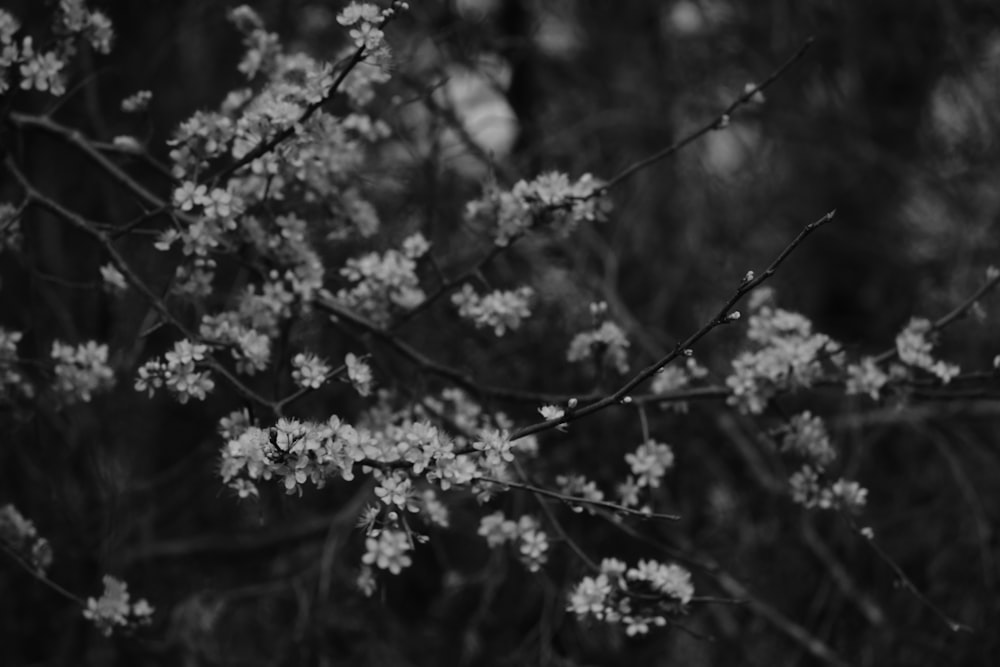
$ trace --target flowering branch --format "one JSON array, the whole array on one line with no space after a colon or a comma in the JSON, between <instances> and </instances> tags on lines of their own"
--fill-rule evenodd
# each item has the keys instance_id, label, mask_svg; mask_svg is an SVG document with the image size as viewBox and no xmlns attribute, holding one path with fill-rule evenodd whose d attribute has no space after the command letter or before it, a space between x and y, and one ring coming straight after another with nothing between
<instances>
[{"instance_id":1,"label":"flowering branch","mask_svg":"<svg viewBox=\"0 0 1000 667\"><path fill-rule=\"evenodd\" d=\"M590 415L620 403L630 403L629 393L636 387L653 376L662 368L679 357L686 355L693 345L714 329L739 317L737 313L732 311L733 307L748 293L770 278L785 260L812 232L833 220L835 211L831 211L820 218L804 227L761 274L754 277L752 273L748 274L750 280L744 280L734 293L713 318L659 360L648 366L623 385L615 392L597 401L556 418L543 421L517 430L510 435L512 440L555 428L562 424Z\"/></svg>"},{"instance_id":2,"label":"flowering branch","mask_svg":"<svg viewBox=\"0 0 1000 667\"><path fill-rule=\"evenodd\" d=\"M937 332L942 330L954 322L962 318L988 293L997 287L1000 282L1000 270L991 268L987 273L987 279L974 293L947 313L931 323L927 333ZM874 357L873 362L880 364L895 358L899 355L898 347L893 347Z\"/></svg>"},{"instance_id":3,"label":"flowering branch","mask_svg":"<svg viewBox=\"0 0 1000 667\"><path fill-rule=\"evenodd\" d=\"M9 154L4 161L5 166L22 187L29 201L49 211L97 241L108 254L115 265L122 273L128 282L143 295L147 302L168 322L190 340L197 340L198 336L183 323L175 317L166 304L134 271L111 241L107 235L97 230L92 223L41 194L31 183L17 166ZM224 378L240 395L254 403L274 411L275 403L261 396L247 386L219 362L209 355L205 357L205 363L215 372Z\"/></svg>"}]
</instances>

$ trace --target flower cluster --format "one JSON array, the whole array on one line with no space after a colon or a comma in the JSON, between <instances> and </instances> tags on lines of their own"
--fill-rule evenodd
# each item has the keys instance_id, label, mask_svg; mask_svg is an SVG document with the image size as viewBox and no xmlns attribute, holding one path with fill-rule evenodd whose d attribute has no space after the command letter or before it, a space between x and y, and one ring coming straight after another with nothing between
<instances>
[{"instance_id":1,"label":"flower cluster","mask_svg":"<svg viewBox=\"0 0 1000 667\"><path fill-rule=\"evenodd\" d=\"M9 203L0 203L0 254L6 249L17 251L20 250L22 242L22 233L20 223L19 210Z\"/></svg>"},{"instance_id":2,"label":"flower cluster","mask_svg":"<svg viewBox=\"0 0 1000 667\"><path fill-rule=\"evenodd\" d=\"M637 487L653 489L658 488L667 471L673 467L675 459L672 449L669 445L652 440L648 440L637 447L635 451L625 455L625 460L629 464L632 477L627 478L627 482L634 480Z\"/></svg>"},{"instance_id":3,"label":"flower cluster","mask_svg":"<svg viewBox=\"0 0 1000 667\"><path fill-rule=\"evenodd\" d=\"M227 17L243 35L243 44L245 51L242 59L238 66L238 70L249 80L253 79L261 72L271 71L280 52L277 34L266 32L263 22L257 13L247 5L241 5L230 10Z\"/></svg>"},{"instance_id":4,"label":"flower cluster","mask_svg":"<svg viewBox=\"0 0 1000 667\"><path fill-rule=\"evenodd\" d=\"M365 541L365 552L361 559L363 563L370 566L374 565L380 569L387 570L393 574L398 574L413 563L409 552L413 550L413 544L409 534L401 530L387 529L373 529Z\"/></svg>"},{"instance_id":5,"label":"flower cluster","mask_svg":"<svg viewBox=\"0 0 1000 667\"><path fill-rule=\"evenodd\" d=\"M214 382L208 372L198 369L198 364L205 360L209 349L205 344L182 340L175 344L173 349L165 354L162 360L154 358L143 364L137 371L137 378L134 386L137 391L147 391L151 397L159 387L165 386L182 404L191 399L203 400L214 387Z\"/></svg>"},{"instance_id":6,"label":"flower cluster","mask_svg":"<svg viewBox=\"0 0 1000 667\"><path fill-rule=\"evenodd\" d=\"M292 378L301 389L318 389L325 383L331 372L330 366L316 355L307 353L298 353L293 357L292 362L293 367Z\"/></svg>"},{"instance_id":7,"label":"flower cluster","mask_svg":"<svg viewBox=\"0 0 1000 667\"><path fill-rule=\"evenodd\" d=\"M8 330L0 326L0 402L18 396L30 397L33 393L33 388L18 368L19 362L17 352L17 346L23 336L22 332Z\"/></svg>"},{"instance_id":8,"label":"flower cluster","mask_svg":"<svg viewBox=\"0 0 1000 667\"><path fill-rule=\"evenodd\" d=\"M141 90L123 99L120 106L122 111L126 113L138 113L146 110L152 100L152 92L148 90Z\"/></svg>"},{"instance_id":9,"label":"flower cluster","mask_svg":"<svg viewBox=\"0 0 1000 667\"><path fill-rule=\"evenodd\" d=\"M560 475L556 477L555 482L560 493L587 501L599 502L604 501L605 495L597 486L596 482L587 479L584 475L576 474L570 475ZM582 512L586 507L586 503L572 505L572 510L576 512Z\"/></svg>"},{"instance_id":10,"label":"flower cluster","mask_svg":"<svg viewBox=\"0 0 1000 667\"><path fill-rule=\"evenodd\" d=\"M86 40L95 51L102 54L108 54L111 49L111 44L114 34L110 19L100 11L87 9L85 0L60 0L58 16L61 25L57 25L57 32L72 36L79 36Z\"/></svg>"},{"instance_id":11,"label":"flower cluster","mask_svg":"<svg viewBox=\"0 0 1000 667\"><path fill-rule=\"evenodd\" d=\"M338 23L349 28L349 35L355 49L361 49L364 59L348 76L344 83L347 95L359 106L366 104L371 98L373 85L388 80L387 72L390 61L389 48L385 41L382 29L387 21L394 16L397 11L406 11L409 7L408 3L399 0L395 0L389 7L382 9L371 3L353 2L344 9L337 17Z\"/></svg>"},{"instance_id":12,"label":"flower cluster","mask_svg":"<svg viewBox=\"0 0 1000 667\"><path fill-rule=\"evenodd\" d=\"M689 356L682 364L675 363L661 368L654 377L650 386L651 393L658 395L667 395L678 392L690 387L693 381L705 378L708 374L708 370L697 362L693 357ZM668 404L671 409L678 413L686 413L688 409L688 401L673 401Z\"/></svg>"},{"instance_id":13,"label":"flower cluster","mask_svg":"<svg viewBox=\"0 0 1000 667\"><path fill-rule=\"evenodd\" d=\"M669 618L682 614L685 607L693 599L694 591L690 573L679 565L662 563L644 559L631 569L623 562L616 559L606 559L601 563L599 575L585 577L575 586L569 597L568 609L582 619L591 618L610 624L623 624L629 636L648 633L651 626L665 626Z\"/></svg>"},{"instance_id":14,"label":"flower cluster","mask_svg":"<svg viewBox=\"0 0 1000 667\"><path fill-rule=\"evenodd\" d=\"M100 598L89 597L82 615L94 624L105 636L109 636L117 629L129 628L150 623L155 609L144 599L140 599L133 603L125 582L108 575L103 577L104 589Z\"/></svg>"},{"instance_id":15,"label":"flower cluster","mask_svg":"<svg viewBox=\"0 0 1000 667\"><path fill-rule=\"evenodd\" d=\"M356 47L370 51L375 51L384 45L384 34L380 27L384 20L393 14L391 9L383 11L376 5L369 3L353 2L337 15L337 21L342 25L350 28L349 35Z\"/></svg>"},{"instance_id":16,"label":"flower cluster","mask_svg":"<svg viewBox=\"0 0 1000 667\"><path fill-rule=\"evenodd\" d=\"M651 392L655 394L665 394L682 390L690 386L692 380L701 379L708 375L708 370L702 366L692 357L688 357L682 365L675 364L666 366L660 369L654 377L650 387Z\"/></svg>"},{"instance_id":17,"label":"flower cluster","mask_svg":"<svg viewBox=\"0 0 1000 667\"><path fill-rule=\"evenodd\" d=\"M350 282L350 286L337 292L336 299L348 307L367 317L377 324L384 325L389 323L393 308L410 310L424 301L425 295L419 285L419 280L416 274L416 261L428 251L429 245L422 235L417 234L404 240L402 251L392 249L382 254L372 252L357 258L349 259L339 273Z\"/></svg>"},{"instance_id":18,"label":"flower cluster","mask_svg":"<svg viewBox=\"0 0 1000 667\"><path fill-rule=\"evenodd\" d=\"M807 410L792 417L781 434L780 447L782 452L790 453L801 462L800 466L789 478L792 500L806 508L833 509L843 509L853 512L860 512L865 506L867 491L856 482L844 479L833 479L827 470L837 457L837 453L833 445L823 420Z\"/></svg>"},{"instance_id":19,"label":"flower cluster","mask_svg":"<svg viewBox=\"0 0 1000 667\"><path fill-rule=\"evenodd\" d=\"M352 353L348 353L345 357L345 365L347 372L348 379L354 388L360 396L365 397L369 396L372 392L373 378L373 373L369 365L364 361Z\"/></svg>"},{"instance_id":20,"label":"flower cluster","mask_svg":"<svg viewBox=\"0 0 1000 667\"><path fill-rule=\"evenodd\" d=\"M791 452L812 465L820 469L828 467L836 458L836 452L832 445L823 420L807 411L792 417L781 441L781 450L785 452Z\"/></svg>"},{"instance_id":21,"label":"flower cluster","mask_svg":"<svg viewBox=\"0 0 1000 667\"><path fill-rule=\"evenodd\" d=\"M902 362L912 367L924 370L938 377L943 383L947 383L960 372L959 366L939 360L935 360L932 355L933 345L931 338L933 331L933 325L929 320L921 318L913 318L896 338L896 350L899 357Z\"/></svg>"},{"instance_id":22,"label":"flower cluster","mask_svg":"<svg viewBox=\"0 0 1000 667\"><path fill-rule=\"evenodd\" d=\"M119 293L126 290L128 285L124 276L112 263L104 264L99 269L104 289L109 292L114 293Z\"/></svg>"},{"instance_id":23,"label":"flower cluster","mask_svg":"<svg viewBox=\"0 0 1000 667\"><path fill-rule=\"evenodd\" d=\"M473 443L473 448L483 453L485 467L491 470L501 471L509 463L514 461L513 445L508 436L507 432L494 429L483 429Z\"/></svg>"},{"instance_id":24,"label":"flower cluster","mask_svg":"<svg viewBox=\"0 0 1000 667\"><path fill-rule=\"evenodd\" d=\"M534 293L530 287L523 286L515 290L496 290L485 295L478 295L470 284L464 284L462 290L452 295L451 299L453 304L458 307L458 316L473 322L477 328L491 327L495 335L500 338L509 330L515 330L520 327L522 321L532 315L528 304Z\"/></svg>"},{"instance_id":25,"label":"flower cluster","mask_svg":"<svg viewBox=\"0 0 1000 667\"><path fill-rule=\"evenodd\" d=\"M501 546L508 542L517 542L518 559L532 572L537 572L547 561L549 546L548 536L541 527L537 519L529 515L523 515L516 521L507 519L503 512L498 511L481 518L478 534L486 539L488 545L492 548Z\"/></svg>"},{"instance_id":26,"label":"flower cluster","mask_svg":"<svg viewBox=\"0 0 1000 667\"><path fill-rule=\"evenodd\" d=\"M791 475L789 479L793 501L807 508L838 509L856 513L862 511L867 501L867 491L858 482L841 478L831 483L825 480L821 471L811 465L806 465Z\"/></svg>"},{"instance_id":27,"label":"flower cluster","mask_svg":"<svg viewBox=\"0 0 1000 667\"><path fill-rule=\"evenodd\" d=\"M0 94L6 93L9 88L8 71L19 59L18 48L13 36L20 30L20 23L12 14L0 8Z\"/></svg>"},{"instance_id":28,"label":"flower cluster","mask_svg":"<svg viewBox=\"0 0 1000 667\"><path fill-rule=\"evenodd\" d=\"M172 202L179 211L189 215L185 219L186 225L179 230L172 227L166 230L160 237L155 247L162 251L167 251L177 242L181 243L183 254L187 256L206 257L214 249L225 243L225 234L236 229L236 216L242 207L230 191L220 188L209 189L204 185L187 180L174 190Z\"/></svg>"},{"instance_id":29,"label":"flower cluster","mask_svg":"<svg viewBox=\"0 0 1000 667\"><path fill-rule=\"evenodd\" d=\"M326 423L301 422L297 420L280 419L275 426L265 430L254 426L248 427L227 443L223 450L220 471L223 481L242 497L257 494L256 482L260 480L281 479L286 490L292 494L308 481L318 486L325 485L328 478L338 474L345 479L353 479L353 465L367 458L369 454L377 453L376 444L368 433L356 430L333 416Z\"/></svg>"},{"instance_id":30,"label":"flower cluster","mask_svg":"<svg viewBox=\"0 0 1000 667\"><path fill-rule=\"evenodd\" d=\"M732 362L733 372L725 381L732 393L727 401L744 413L757 414L763 412L771 398L780 392L811 386L823 376L825 359L835 365L842 362L839 344L823 334L813 332L811 322L800 314L764 305L750 317L747 338L757 346L757 350L740 353Z\"/></svg>"},{"instance_id":31,"label":"flower cluster","mask_svg":"<svg viewBox=\"0 0 1000 667\"><path fill-rule=\"evenodd\" d=\"M39 573L44 574L51 564L53 557L51 546L47 540L39 535L32 521L28 520L11 503L0 507L0 543L33 568Z\"/></svg>"},{"instance_id":32,"label":"flower cluster","mask_svg":"<svg viewBox=\"0 0 1000 667\"><path fill-rule=\"evenodd\" d=\"M212 316L206 315L202 319L199 329L200 337L208 343L229 348L238 372L251 375L266 368L270 360L271 352L271 340L269 336L247 325L239 312L225 312Z\"/></svg>"},{"instance_id":33,"label":"flower cluster","mask_svg":"<svg viewBox=\"0 0 1000 667\"><path fill-rule=\"evenodd\" d=\"M108 364L108 346L91 341L75 346L54 341L51 350L51 358L55 361L54 372L55 376L54 389L61 399L67 402L89 402L94 393L110 388L114 383L114 372Z\"/></svg>"},{"instance_id":34,"label":"flower cluster","mask_svg":"<svg viewBox=\"0 0 1000 667\"><path fill-rule=\"evenodd\" d=\"M472 456L456 453L454 442L429 422L404 420L398 423L383 424L379 431L353 426L332 415L326 422L304 422L293 419L282 419L273 427L266 429L251 426L232 433L222 453L221 474L224 482L244 497L255 494L258 480L280 479L288 493L298 492L307 481L322 487L329 478L338 476L345 480L353 479L356 465L373 466L406 464L409 473L416 476L424 475L427 481L448 490L452 485L466 485L485 473L482 466L489 455ZM385 487L386 492L409 491L413 486L400 486L398 480ZM399 498L391 493L386 497Z\"/></svg>"},{"instance_id":35,"label":"flower cluster","mask_svg":"<svg viewBox=\"0 0 1000 667\"><path fill-rule=\"evenodd\" d=\"M571 362L579 362L591 359L596 359L603 365L612 366L620 373L626 373L629 367L627 352L630 344L623 330L616 323L609 321L605 321L596 328L579 333L571 340L567 353L567 360Z\"/></svg>"},{"instance_id":36,"label":"flower cluster","mask_svg":"<svg viewBox=\"0 0 1000 667\"><path fill-rule=\"evenodd\" d=\"M870 396L872 400L878 400L882 390L889 381L890 376L881 369L872 357L864 357L856 364L849 364L846 369L846 383L845 390L848 395L863 394Z\"/></svg>"},{"instance_id":37,"label":"flower cluster","mask_svg":"<svg viewBox=\"0 0 1000 667\"><path fill-rule=\"evenodd\" d=\"M492 184L488 185L479 199L470 202L465 210L467 222L495 226L495 244L505 246L529 230L537 227L551 229L562 236L570 233L582 221L599 221L605 219L607 206L602 183L587 173L574 183L565 174L553 172L543 174L531 181L520 181L509 191L505 191Z\"/></svg>"},{"instance_id":38,"label":"flower cluster","mask_svg":"<svg viewBox=\"0 0 1000 667\"><path fill-rule=\"evenodd\" d=\"M4 10L0 10L0 95L8 91L10 85L9 74L16 65L22 91L36 90L60 97L66 92L64 70L69 62L77 53L77 40L86 41L95 52L106 54L110 52L113 32L110 20L102 12L89 10L83 0L60 0L53 27L57 39L50 50L40 52L35 50L33 36L24 36L19 43L13 38L22 28L15 16Z\"/></svg>"}]
</instances>

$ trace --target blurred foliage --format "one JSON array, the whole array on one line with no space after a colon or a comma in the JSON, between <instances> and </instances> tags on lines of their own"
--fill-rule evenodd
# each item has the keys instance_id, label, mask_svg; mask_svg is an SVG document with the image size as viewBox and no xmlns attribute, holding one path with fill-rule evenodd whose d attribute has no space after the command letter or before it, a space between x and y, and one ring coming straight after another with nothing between
<instances>
[{"instance_id":1,"label":"blurred foliage","mask_svg":"<svg viewBox=\"0 0 1000 667\"><path fill-rule=\"evenodd\" d=\"M489 240L462 225L461 208L488 177L507 183L551 169L606 178L712 119L750 82L760 80L814 36L815 46L753 106L676 156L640 172L613 193L612 219L565 242L528 241L490 267L482 280L501 288L530 281L540 293L539 316L502 344L472 331L457 344L439 333L459 326L451 309L438 307L404 333L409 342L487 383L562 393L588 393L600 382L566 367L564 338L553 333L587 325L589 302L605 299L632 336L639 361L647 363L699 326L726 299L747 269L761 270L805 224L836 208L837 219L799 249L773 280L780 304L803 313L850 349L880 351L912 315L940 316L974 290L1000 246L1000 8L993 0L879 0L599 2L592 0L420 0L388 30L399 69L381 103L398 139L385 149L380 212L395 238L418 226L431 238L452 275L489 249ZM638 524L638 537L587 515L568 514L567 527L592 554L639 558L654 540L700 563L716 562L751 591L757 603L700 605L680 627L635 641L567 619L561 592L582 570L562 548L539 576L477 540L472 511L417 550L415 567L371 600L350 585L360 546L352 523L362 486L339 485L296 499L275 492L247 505L221 492L211 434L226 399L184 406L148 401L125 383L91 408L58 412L58 421L18 423L0 439L0 501L14 501L54 543L53 578L76 590L91 590L103 571L121 571L161 612L149 633L106 641L88 632L75 611L15 568L0 568L0 653L9 665L73 665L820 664L768 618L790 618L826 642L849 664L994 664L1000 655L992 629L999 623L997 399L851 411L832 424L848 470L872 489L866 522L925 596L979 633L952 633L833 517L804 515L773 484L781 476L754 423L711 402L650 415L650 429L674 446L679 461L663 502L685 518L679 525ZM91 57L80 86L53 116L98 141L133 133L161 150L175 125L196 110L215 106L238 82L239 39L223 18L230 3L199 0L112 0L92 3L110 14L119 35L111 58ZM111 302L86 284L106 258L80 251L81 238L38 213L24 220L27 266L0 256L0 324L26 330L38 346L55 336L131 342L144 327L139 301ZM581 471L608 488L625 471L619 457L642 437L634 413L623 411L542 437L542 472ZM97 220L127 219L137 205L62 144L34 135L22 150L41 189ZM330 2L263 0L252 3L287 43L328 58L345 44ZM948 356L980 367L996 354L993 306L982 323L960 322L944 339ZM717 331L695 351L717 380L724 376L740 331ZM140 124L116 112L121 99L141 88L155 91L151 112ZM695 570L699 593L741 598L714 572ZM26 23L43 20L48 2L7 2ZM138 240L127 249L157 275L156 255ZM839 411L846 399L820 392L807 403ZM496 404L519 419L532 419L535 406ZM171 335L149 335L144 355L162 351ZM503 502L533 511L531 498L512 496ZM441 386L414 374L414 392ZM317 399L301 405L303 414L328 408ZM2 181L0 199L11 200L14 184ZM154 173L143 182L164 191Z\"/></svg>"}]
</instances>

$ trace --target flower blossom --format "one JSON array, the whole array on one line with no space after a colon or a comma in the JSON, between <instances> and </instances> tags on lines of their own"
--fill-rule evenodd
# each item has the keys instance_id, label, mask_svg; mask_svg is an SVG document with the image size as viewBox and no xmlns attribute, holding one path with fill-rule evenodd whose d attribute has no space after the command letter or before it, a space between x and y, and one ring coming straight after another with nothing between
<instances>
[{"instance_id":1,"label":"flower blossom","mask_svg":"<svg viewBox=\"0 0 1000 667\"><path fill-rule=\"evenodd\" d=\"M495 335L500 338L509 330L516 330L526 318L530 317L529 301L533 295L533 290L529 287L521 287L516 290L497 290L481 296L477 294L471 285L464 284L462 290L452 295L451 299L453 304L458 307L459 316L474 323L477 328L492 328Z\"/></svg>"}]
</instances>

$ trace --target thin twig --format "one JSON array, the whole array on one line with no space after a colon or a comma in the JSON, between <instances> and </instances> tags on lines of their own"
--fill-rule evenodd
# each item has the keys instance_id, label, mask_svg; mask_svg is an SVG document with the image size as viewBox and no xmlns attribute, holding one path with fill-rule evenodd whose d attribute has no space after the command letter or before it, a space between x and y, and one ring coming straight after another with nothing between
<instances>
[{"instance_id":1,"label":"thin twig","mask_svg":"<svg viewBox=\"0 0 1000 667\"><path fill-rule=\"evenodd\" d=\"M510 437L512 441L533 434L555 428L560 425L603 410L613 405L622 403L633 389L656 374L659 370L677 358L681 356L697 342L714 329L728 322L732 321L729 316L733 308L740 299L772 276L789 255L815 230L831 221L836 211L830 211L820 218L804 227L800 232L782 251L778 256L761 274L743 282L712 319L678 345L670 352L660 359L642 370L615 392L599 400L560 417L536 423L514 431Z\"/></svg>"},{"instance_id":2,"label":"thin twig","mask_svg":"<svg viewBox=\"0 0 1000 667\"><path fill-rule=\"evenodd\" d=\"M198 336L174 315L163 301L131 267L111 241L109 236L96 229L93 224L82 217L41 194L15 164L12 158L9 154L3 163L19 183L31 202L50 212L97 241L109 255L112 261L132 286L142 294L150 305L168 322L187 338L198 341ZM248 387L212 356L205 356L205 364L222 377L243 397L272 411L275 411L275 403L261 396Z\"/></svg>"},{"instance_id":3,"label":"thin twig","mask_svg":"<svg viewBox=\"0 0 1000 667\"><path fill-rule=\"evenodd\" d=\"M984 283L969 297L946 314L931 323L930 332L939 332L967 314L970 309L986 294L1000 284L1000 272L995 275L990 275ZM874 363L879 364L886 362L898 356L898 349L894 347L886 350L873 358Z\"/></svg>"},{"instance_id":4,"label":"thin twig","mask_svg":"<svg viewBox=\"0 0 1000 667\"><path fill-rule=\"evenodd\" d=\"M550 523L557 534L569 547L582 562L593 571L600 571L599 565L583 551L582 547L571 537L568 534L554 513L544 500L544 494L532 490L532 494L547 517ZM527 483L527 476L520 463L515 460L514 465L515 469L520 477Z\"/></svg>"},{"instance_id":5,"label":"thin twig","mask_svg":"<svg viewBox=\"0 0 1000 667\"><path fill-rule=\"evenodd\" d=\"M974 628L955 620L926 597L906 574L898 563L878 544L874 538L865 536L851 517L845 514L845 519L852 530L861 540L868 544L871 549L878 557L884 563L893 571L900 584L907 590L926 608L936 616L953 632L975 632Z\"/></svg>"},{"instance_id":6,"label":"thin twig","mask_svg":"<svg viewBox=\"0 0 1000 667\"><path fill-rule=\"evenodd\" d=\"M18 554L5 544L0 541L0 548L21 567L43 584L64 597L82 606L85 606L85 601L79 596L71 592L49 578L35 567L33 567Z\"/></svg>"},{"instance_id":7,"label":"thin twig","mask_svg":"<svg viewBox=\"0 0 1000 667\"><path fill-rule=\"evenodd\" d=\"M611 189L641 170L672 155L704 135L714 130L725 128L734 112L772 84L805 55L816 39L809 37L796 53L767 77L761 83L748 88L718 115L693 132L673 144L653 154L630 165L608 180L601 189L605 191Z\"/></svg>"},{"instance_id":8,"label":"thin twig","mask_svg":"<svg viewBox=\"0 0 1000 667\"><path fill-rule=\"evenodd\" d=\"M543 496L563 501L572 505L583 505L597 507L619 515L627 515L645 519L656 519L672 521L678 521L681 517L674 514L647 512L630 508L614 503L568 495L529 484L502 480L486 477L478 477L473 481L484 482L530 492Z\"/></svg>"}]
</instances>

